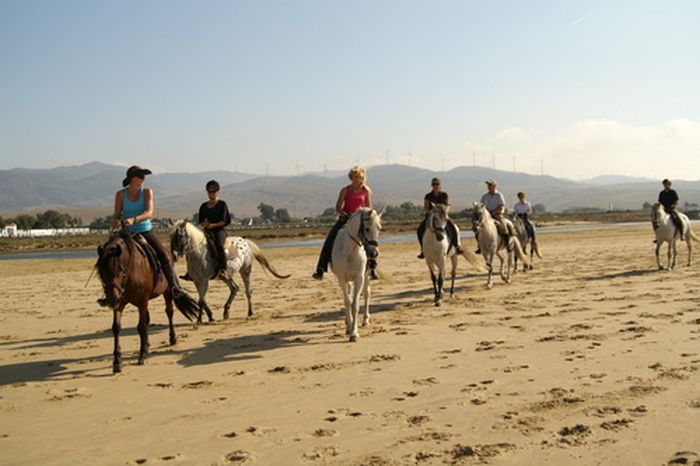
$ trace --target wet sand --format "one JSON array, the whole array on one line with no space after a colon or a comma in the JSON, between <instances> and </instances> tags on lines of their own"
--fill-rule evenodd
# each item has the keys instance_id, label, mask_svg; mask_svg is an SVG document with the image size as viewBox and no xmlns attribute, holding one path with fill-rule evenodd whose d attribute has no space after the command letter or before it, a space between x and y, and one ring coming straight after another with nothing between
<instances>
[{"instance_id":1,"label":"wet sand","mask_svg":"<svg viewBox=\"0 0 700 466\"><path fill-rule=\"evenodd\" d=\"M318 248L265 250L279 272L295 274L288 280L274 279L255 264L253 275L255 318L246 319L245 293L238 293L229 321L220 321L227 288L215 282L208 297L218 321L195 328L176 313L178 344L170 347L162 298L151 301L151 356L145 366L135 366L138 347L136 308L128 307L123 320L124 373L112 375L111 312L94 304L101 291L96 277L85 287L93 260L0 261L0 465L67 464L162 465L299 464L380 465L503 464L700 464L700 258L696 250L694 266L686 267L686 246L680 245L678 267L672 271L657 271L649 226L573 233L554 233L541 236L542 260L535 260L535 271L517 273L510 285L496 279L494 289L486 290L486 276L461 260L454 296L435 308L426 264L416 258L417 244L384 245L380 253L381 280L372 284L372 324L361 329L358 343L348 343L344 335L341 293L331 273L321 283L310 279Z\"/></svg>"}]
</instances>

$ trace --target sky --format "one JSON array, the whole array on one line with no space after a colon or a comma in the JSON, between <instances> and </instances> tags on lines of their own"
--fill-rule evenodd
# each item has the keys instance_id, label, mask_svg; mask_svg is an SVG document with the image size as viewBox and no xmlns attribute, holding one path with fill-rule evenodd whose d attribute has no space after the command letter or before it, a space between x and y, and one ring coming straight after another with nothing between
<instances>
[{"instance_id":1,"label":"sky","mask_svg":"<svg viewBox=\"0 0 700 466\"><path fill-rule=\"evenodd\" d=\"M700 180L700 2L692 0L549 1L391 0L261 0L191 1L169 0L74 1L0 0L0 169L57 167L97 161L125 165L138 164L160 172L224 170L280 175L396 163L440 171L470 164L578 180L608 174L658 178Z\"/></svg>"}]
</instances>

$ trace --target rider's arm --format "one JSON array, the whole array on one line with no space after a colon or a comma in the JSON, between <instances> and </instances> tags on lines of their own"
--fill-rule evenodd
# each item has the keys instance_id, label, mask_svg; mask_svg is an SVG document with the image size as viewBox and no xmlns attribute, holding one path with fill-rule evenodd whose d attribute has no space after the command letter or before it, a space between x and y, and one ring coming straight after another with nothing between
<instances>
[{"instance_id":1,"label":"rider's arm","mask_svg":"<svg viewBox=\"0 0 700 466\"><path fill-rule=\"evenodd\" d=\"M341 216L347 215L343 210L344 203L344 199L346 194L347 187L345 187L341 189L341 190L338 197L335 208L337 214Z\"/></svg>"},{"instance_id":2,"label":"rider's arm","mask_svg":"<svg viewBox=\"0 0 700 466\"><path fill-rule=\"evenodd\" d=\"M123 199L124 191L120 190L115 194L114 207L114 212L113 217L112 228L118 228L121 224L121 215L123 203Z\"/></svg>"}]
</instances>

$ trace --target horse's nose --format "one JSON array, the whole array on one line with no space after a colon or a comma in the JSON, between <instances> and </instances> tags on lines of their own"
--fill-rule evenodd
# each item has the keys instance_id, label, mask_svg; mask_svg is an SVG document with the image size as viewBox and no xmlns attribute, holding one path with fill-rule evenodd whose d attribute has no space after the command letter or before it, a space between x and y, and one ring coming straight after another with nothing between
<instances>
[{"instance_id":1,"label":"horse's nose","mask_svg":"<svg viewBox=\"0 0 700 466\"><path fill-rule=\"evenodd\" d=\"M378 257L379 253L379 248L376 246L368 245L366 248L366 252L368 257L372 259L374 259Z\"/></svg>"}]
</instances>

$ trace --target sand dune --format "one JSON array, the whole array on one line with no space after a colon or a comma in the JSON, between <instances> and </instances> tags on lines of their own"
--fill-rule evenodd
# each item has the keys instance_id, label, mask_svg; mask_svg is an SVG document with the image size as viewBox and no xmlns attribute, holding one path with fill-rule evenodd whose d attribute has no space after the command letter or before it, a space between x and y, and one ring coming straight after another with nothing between
<instances>
[{"instance_id":1,"label":"sand dune","mask_svg":"<svg viewBox=\"0 0 700 466\"><path fill-rule=\"evenodd\" d=\"M331 273L322 283L311 280L317 249L267 250L278 271L295 274L289 280L277 280L254 266L254 318L247 319L244 293L234 301L231 320L220 321L226 286L213 284L209 297L218 321L195 328L176 313L178 345L168 346L167 323L160 298L151 302L151 355L145 367L135 365L138 348L135 308L128 308L123 321L124 373L111 375L111 312L95 306L101 290L95 278L85 287L93 262L84 260L0 261L0 465L61 464L214 464L400 465L465 464L700 464L700 263L670 271L656 271L650 227L591 232L542 235L543 260L535 260L536 270L516 274L511 285L497 280L492 290L485 289L486 277L461 261L455 296L435 309L426 265L416 258L417 244L382 246L380 261L381 280L373 285L372 325L361 328L358 343L346 343L341 313L341 295ZM685 263L685 244L681 246L680 265Z\"/></svg>"}]
</instances>

